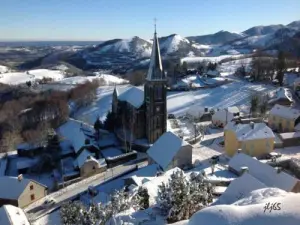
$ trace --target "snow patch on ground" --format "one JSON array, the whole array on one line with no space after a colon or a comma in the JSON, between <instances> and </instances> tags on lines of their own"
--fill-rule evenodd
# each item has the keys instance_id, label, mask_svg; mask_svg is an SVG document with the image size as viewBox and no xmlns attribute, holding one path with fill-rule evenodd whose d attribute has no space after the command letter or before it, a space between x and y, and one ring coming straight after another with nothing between
<instances>
[{"instance_id":1,"label":"snow patch on ground","mask_svg":"<svg viewBox=\"0 0 300 225\"><path fill-rule=\"evenodd\" d=\"M0 65L0 74L3 73L5 73L9 71L9 68L6 66Z\"/></svg>"},{"instance_id":2,"label":"snow patch on ground","mask_svg":"<svg viewBox=\"0 0 300 225\"><path fill-rule=\"evenodd\" d=\"M181 58L181 63L185 62L190 63L195 63L205 61L212 62L216 63L224 59L229 58L237 58L243 56L242 54L237 54L239 55L224 55L213 57L204 56L202 57L187 57Z\"/></svg>"},{"instance_id":3,"label":"snow patch on ground","mask_svg":"<svg viewBox=\"0 0 300 225\"><path fill-rule=\"evenodd\" d=\"M27 83L25 82L30 81L32 82L37 80L41 80L44 78L50 78L56 81L60 80L64 78L63 72L58 70L38 69L34 70L31 70L27 72L19 72L5 73L0 75L0 83L2 83L10 85L17 85Z\"/></svg>"}]
</instances>

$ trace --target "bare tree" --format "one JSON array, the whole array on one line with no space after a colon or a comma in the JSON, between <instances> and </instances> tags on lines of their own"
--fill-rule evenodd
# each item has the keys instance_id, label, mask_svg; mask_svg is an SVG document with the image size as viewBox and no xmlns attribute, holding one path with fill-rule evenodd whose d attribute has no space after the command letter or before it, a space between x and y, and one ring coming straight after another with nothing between
<instances>
[{"instance_id":1,"label":"bare tree","mask_svg":"<svg viewBox=\"0 0 300 225\"><path fill-rule=\"evenodd\" d=\"M125 115L123 112L122 117L122 124L123 130L124 144L125 150L127 154L127 144L126 137L127 135L125 123L126 123L125 120Z\"/></svg>"},{"instance_id":2,"label":"bare tree","mask_svg":"<svg viewBox=\"0 0 300 225\"><path fill-rule=\"evenodd\" d=\"M15 131L6 131L2 136L2 138L0 144L0 152L8 152L16 150L17 143L18 145L22 140L21 135L20 137L19 132Z\"/></svg>"}]
</instances>

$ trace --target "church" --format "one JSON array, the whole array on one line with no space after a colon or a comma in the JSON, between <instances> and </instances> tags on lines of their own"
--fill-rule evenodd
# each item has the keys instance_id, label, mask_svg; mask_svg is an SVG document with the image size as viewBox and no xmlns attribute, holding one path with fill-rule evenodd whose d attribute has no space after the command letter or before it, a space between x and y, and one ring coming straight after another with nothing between
<instances>
[{"instance_id":1,"label":"church","mask_svg":"<svg viewBox=\"0 0 300 225\"><path fill-rule=\"evenodd\" d=\"M157 34L155 29L150 63L144 87L137 87L133 86L120 88L115 87L113 94L112 110L115 120L115 124L119 131L125 133L127 141L133 141L137 139L147 139L149 144L154 143L162 134L166 132L167 122L167 79L163 71L159 45Z\"/></svg>"}]
</instances>

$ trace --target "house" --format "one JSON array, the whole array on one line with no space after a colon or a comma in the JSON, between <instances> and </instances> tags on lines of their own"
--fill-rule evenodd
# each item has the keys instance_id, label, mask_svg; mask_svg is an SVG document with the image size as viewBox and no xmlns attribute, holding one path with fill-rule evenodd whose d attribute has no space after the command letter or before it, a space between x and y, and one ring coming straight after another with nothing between
<instances>
[{"instance_id":1,"label":"house","mask_svg":"<svg viewBox=\"0 0 300 225\"><path fill-rule=\"evenodd\" d=\"M206 76L211 77L219 77L220 76L220 72L217 70L209 70L206 72Z\"/></svg>"},{"instance_id":2,"label":"house","mask_svg":"<svg viewBox=\"0 0 300 225\"><path fill-rule=\"evenodd\" d=\"M299 124L300 120L300 110L295 109L288 107L276 104L270 111L269 113L268 120L268 124L271 128L280 132L291 132L295 131L296 128L297 130L297 124L300 130Z\"/></svg>"},{"instance_id":3,"label":"house","mask_svg":"<svg viewBox=\"0 0 300 225\"><path fill-rule=\"evenodd\" d=\"M240 111L238 107L234 106L233 107L229 107L224 109L217 109L213 115L212 116L212 122L215 126L222 127L226 126L227 123L231 121L235 118L239 116L240 115Z\"/></svg>"},{"instance_id":4,"label":"house","mask_svg":"<svg viewBox=\"0 0 300 225\"><path fill-rule=\"evenodd\" d=\"M279 188L288 192L293 192L300 193L300 181L296 178L288 174L283 171L276 169L269 165L261 162L255 158L245 154L241 153L237 153L231 159L228 164L229 170L238 175L240 175L243 169L243 168L247 168L248 173L255 178L264 184L268 187L274 187Z\"/></svg>"},{"instance_id":5,"label":"house","mask_svg":"<svg viewBox=\"0 0 300 225\"><path fill-rule=\"evenodd\" d=\"M13 205L17 207L23 208L40 199L46 196L47 194L47 187L33 180L27 179L22 177L22 175L19 175L19 177L10 177L8 176L0 177L0 206L7 204L9 204Z\"/></svg>"},{"instance_id":6,"label":"house","mask_svg":"<svg viewBox=\"0 0 300 225\"><path fill-rule=\"evenodd\" d=\"M255 123L251 122L250 124L243 124L236 122L230 122L225 126L224 131L224 135L225 151L227 155L232 156L236 153L238 149L242 149L243 152L252 156L258 156L273 151L274 145L275 136L272 130L264 123Z\"/></svg>"},{"instance_id":7,"label":"house","mask_svg":"<svg viewBox=\"0 0 300 225\"><path fill-rule=\"evenodd\" d=\"M74 161L74 168L78 169L80 172L80 176L82 177L86 177L99 173L106 171L107 167L107 166L106 162L104 158L100 158L98 154L95 153L87 147L83 147L78 153L77 157Z\"/></svg>"},{"instance_id":8,"label":"house","mask_svg":"<svg viewBox=\"0 0 300 225\"><path fill-rule=\"evenodd\" d=\"M69 118L68 121L61 125L57 130L57 134L64 140L68 140L69 142L72 146L76 154L79 150L80 150L82 146L84 146L87 139L88 139L84 132L83 131L82 126L83 128L83 123L80 121Z\"/></svg>"},{"instance_id":9,"label":"house","mask_svg":"<svg viewBox=\"0 0 300 225\"><path fill-rule=\"evenodd\" d=\"M30 225L30 224L23 210L19 208L12 205L3 205L0 209L0 224L3 225Z\"/></svg>"},{"instance_id":10,"label":"house","mask_svg":"<svg viewBox=\"0 0 300 225\"><path fill-rule=\"evenodd\" d=\"M293 89L295 93L298 93L300 90L300 77L299 77L295 79L293 85Z\"/></svg>"},{"instance_id":11,"label":"house","mask_svg":"<svg viewBox=\"0 0 300 225\"><path fill-rule=\"evenodd\" d=\"M289 89L281 87L277 89L271 98L271 99L268 100L268 104L271 106L273 106L277 104L285 106L290 106L292 105L294 101L291 93Z\"/></svg>"},{"instance_id":12,"label":"house","mask_svg":"<svg viewBox=\"0 0 300 225\"><path fill-rule=\"evenodd\" d=\"M120 136L124 134L124 130L128 131L130 137L125 140L133 142L137 139L147 139L148 143L152 144L166 131L167 125L166 121L167 115L167 79L163 70L158 39L156 31L155 30L153 41L152 50L149 67L144 87L129 86L124 89L115 87L113 94L112 107L112 111L115 121L115 129L120 140L125 138Z\"/></svg>"},{"instance_id":13,"label":"house","mask_svg":"<svg viewBox=\"0 0 300 225\"><path fill-rule=\"evenodd\" d=\"M149 148L147 152L149 159L149 164L156 163L165 171L176 167L183 168L186 166L192 165L192 146L171 132L166 132Z\"/></svg>"},{"instance_id":14,"label":"house","mask_svg":"<svg viewBox=\"0 0 300 225\"><path fill-rule=\"evenodd\" d=\"M284 133L280 133L279 136L282 141L283 147L289 147L296 146L300 146L300 132L298 131L296 132L290 132Z\"/></svg>"},{"instance_id":15,"label":"house","mask_svg":"<svg viewBox=\"0 0 300 225\"><path fill-rule=\"evenodd\" d=\"M245 172L242 176L233 180L215 204L231 204L246 196L251 192L255 190L264 188L268 187L265 184L254 177L247 172Z\"/></svg>"}]
</instances>

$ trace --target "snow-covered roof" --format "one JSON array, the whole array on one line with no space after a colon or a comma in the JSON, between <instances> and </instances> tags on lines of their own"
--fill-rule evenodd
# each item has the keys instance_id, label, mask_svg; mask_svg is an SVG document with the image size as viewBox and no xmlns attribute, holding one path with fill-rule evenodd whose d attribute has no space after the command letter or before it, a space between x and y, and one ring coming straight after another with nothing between
<instances>
[{"instance_id":1,"label":"snow-covered roof","mask_svg":"<svg viewBox=\"0 0 300 225\"><path fill-rule=\"evenodd\" d=\"M21 169L28 168L34 166L37 162L38 164L39 159L37 158L31 158L23 157L19 157L18 160L17 164L17 168L18 170Z\"/></svg>"},{"instance_id":2,"label":"snow-covered roof","mask_svg":"<svg viewBox=\"0 0 300 225\"><path fill-rule=\"evenodd\" d=\"M121 89L115 89L117 90L118 98L121 101L125 101L130 104L134 107L137 108L141 107L144 102L144 91L142 87L138 87L132 86L129 89L128 87L120 90Z\"/></svg>"},{"instance_id":3,"label":"snow-covered roof","mask_svg":"<svg viewBox=\"0 0 300 225\"><path fill-rule=\"evenodd\" d=\"M192 116L197 117L201 117L205 111L205 110L202 106L198 105L193 105L189 107L186 113Z\"/></svg>"},{"instance_id":4,"label":"snow-covered roof","mask_svg":"<svg viewBox=\"0 0 300 225\"><path fill-rule=\"evenodd\" d=\"M291 102L293 102L293 99L291 95L289 90L286 88L282 88L282 87L278 89L277 89L274 95L274 96L267 102L272 103L276 101L281 99L285 99Z\"/></svg>"},{"instance_id":5,"label":"snow-covered roof","mask_svg":"<svg viewBox=\"0 0 300 225\"><path fill-rule=\"evenodd\" d=\"M279 174L276 169L267 164L263 163L256 159L243 153L236 153L229 162L228 166L236 171L240 171L241 167L248 167L249 173L251 175L269 187L276 187L286 191L291 191L298 181L298 179L282 171Z\"/></svg>"},{"instance_id":6,"label":"snow-covered roof","mask_svg":"<svg viewBox=\"0 0 300 225\"><path fill-rule=\"evenodd\" d=\"M71 141L72 144L74 148L75 152L78 152L79 150L85 143L86 138L87 138L82 129L82 126L83 122L75 120L70 118L69 120L57 129L57 133L64 138L70 141Z\"/></svg>"},{"instance_id":7,"label":"snow-covered roof","mask_svg":"<svg viewBox=\"0 0 300 225\"><path fill-rule=\"evenodd\" d=\"M221 73L217 70L209 70L205 73L208 75L215 76L219 76L220 74Z\"/></svg>"},{"instance_id":8,"label":"snow-covered roof","mask_svg":"<svg viewBox=\"0 0 300 225\"><path fill-rule=\"evenodd\" d=\"M94 154L90 153L88 150L84 149L77 157L75 162L74 160L74 164L75 168L77 165L80 169L82 166L88 159L89 158L95 161L98 161L94 158Z\"/></svg>"},{"instance_id":9,"label":"snow-covered roof","mask_svg":"<svg viewBox=\"0 0 300 225\"><path fill-rule=\"evenodd\" d=\"M275 136L272 130L264 123L259 123L239 124L241 123L236 124L235 122L230 122L225 126L225 130L231 130L235 132L236 136L239 141L250 140L260 139L271 138L275 138Z\"/></svg>"},{"instance_id":10,"label":"snow-covered roof","mask_svg":"<svg viewBox=\"0 0 300 225\"><path fill-rule=\"evenodd\" d=\"M8 162L7 157L4 157L0 158L0 176L5 176L5 174L7 166L8 163L6 162Z\"/></svg>"},{"instance_id":11,"label":"snow-covered roof","mask_svg":"<svg viewBox=\"0 0 300 225\"><path fill-rule=\"evenodd\" d=\"M296 85L300 84L300 77L296 78L294 81L294 85Z\"/></svg>"},{"instance_id":12,"label":"snow-covered roof","mask_svg":"<svg viewBox=\"0 0 300 225\"><path fill-rule=\"evenodd\" d=\"M139 186L151 180L156 177L156 175L159 170L158 165L156 164L153 164L143 167L132 173L131 173L123 178L123 179L127 179L130 178L135 182L137 186Z\"/></svg>"},{"instance_id":13,"label":"snow-covered roof","mask_svg":"<svg viewBox=\"0 0 300 225\"><path fill-rule=\"evenodd\" d=\"M166 132L161 136L159 138L148 150L147 153L155 162L161 166L163 170L165 170L174 157L181 148L181 147L189 145L190 146L188 143L177 136L173 133L169 131L170 132Z\"/></svg>"},{"instance_id":14,"label":"snow-covered roof","mask_svg":"<svg viewBox=\"0 0 300 225\"><path fill-rule=\"evenodd\" d=\"M274 116L278 116L283 118L295 120L300 116L300 110L299 110L292 108L284 106L277 104L271 109L271 110L269 114Z\"/></svg>"},{"instance_id":15,"label":"snow-covered roof","mask_svg":"<svg viewBox=\"0 0 300 225\"><path fill-rule=\"evenodd\" d=\"M24 191L27 186L30 182L31 180L24 178L23 178L20 180L19 181L17 177L3 176L4 177L0 177L0 199L18 199L19 197ZM40 184L39 185L46 187L44 185ZM36 183L38 182L33 181Z\"/></svg>"},{"instance_id":16,"label":"snow-covered roof","mask_svg":"<svg viewBox=\"0 0 300 225\"><path fill-rule=\"evenodd\" d=\"M232 106L227 108L228 112L235 114L235 113L239 113L240 111L238 107L236 106Z\"/></svg>"},{"instance_id":17,"label":"snow-covered roof","mask_svg":"<svg viewBox=\"0 0 300 225\"><path fill-rule=\"evenodd\" d=\"M244 197L250 193L251 191L267 187L266 185L248 173L247 172L240 177L232 181L226 190L221 196L218 201L218 203L223 204L231 204Z\"/></svg>"},{"instance_id":18,"label":"snow-covered roof","mask_svg":"<svg viewBox=\"0 0 300 225\"><path fill-rule=\"evenodd\" d=\"M30 224L25 214L22 209L19 208L12 205L3 205L0 209L0 224L3 225L30 225Z\"/></svg>"},{"instance_id":19,"label":"snow-covered roof","mask_svg":"<svg viewBox=\"0 0 300 225\"><path fill-rule=\"evenodd\" d=\"M300 202L300 194L288 193L284 194L275 194L272 188L266 188L251 192L249 197L242 199L245 204L241 206L236 204L228 205L216 205L202 209L194 214L187 222L180 225L197 225L201 224L210 225L295 225L300 223L300 216L299 212ZM271 205L278 203L275 207L280 207L280 209L270 211ZM269 204L270 208L265 211L264 208L268 202ZM265 196L265 192L271 190L269 195ZM253 199L258 200L257 203L252 201Z\"/></svg>"}]
</instances>

